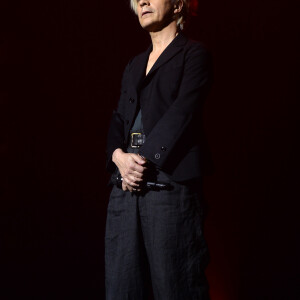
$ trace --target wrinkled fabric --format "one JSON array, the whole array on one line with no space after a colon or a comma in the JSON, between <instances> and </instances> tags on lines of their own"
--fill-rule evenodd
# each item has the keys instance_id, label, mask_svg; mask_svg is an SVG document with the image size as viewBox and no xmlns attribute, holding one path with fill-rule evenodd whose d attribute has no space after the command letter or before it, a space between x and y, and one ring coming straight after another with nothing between
<instances>
[{"instance_id":1,"label":"wrinkled fabric","mask_svg":"<svg viewBox=\"0 0 300 300\"><path fill-rule=\"evenodd\" d=\"M144 193L135 193L125 192L115 186L112 189L108 205L105 239L105 266L106 300L141 300L148 299L149 291L149 281L151 284L155 300L209 300L208 285L204 272L209 259L208 249L203 236L203 210L202 206L203 198L201 179L185 184L174 183L161 170L157 176L158 181L171 183L174 188L170 191L148 191Z\"/></svg>"}]
</instances>

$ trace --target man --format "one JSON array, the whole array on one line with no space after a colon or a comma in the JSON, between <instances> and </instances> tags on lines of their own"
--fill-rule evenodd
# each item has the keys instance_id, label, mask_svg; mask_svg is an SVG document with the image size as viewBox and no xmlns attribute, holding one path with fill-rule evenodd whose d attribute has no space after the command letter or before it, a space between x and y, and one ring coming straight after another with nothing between
<instances>
[{"instance_id":1,"label":"man","mask_svg":"<svg viewBox=\"0 0 300 300\"><path fill-rule=\"evenodd\" d=\"M113 173L112 177L113 187L108 205L105 242L106 293L106 300L135 299L139 300L148 299L150 280L155 300L209 300L207 283L204 272L208 259L208 253L202 230L203 211L202 179L205 163L203 137L201 126L202 107L211 83L211 61L207 52L201 44L187 39L181 32L192 3L188 0L131 0L131 6L137 15L141 26L150 34L152 44L147 51L137 56L129 62L123 74L121 94L117 110L113 114L108 134L107 155L107 169Z\"/></svg>"}]
</instances>

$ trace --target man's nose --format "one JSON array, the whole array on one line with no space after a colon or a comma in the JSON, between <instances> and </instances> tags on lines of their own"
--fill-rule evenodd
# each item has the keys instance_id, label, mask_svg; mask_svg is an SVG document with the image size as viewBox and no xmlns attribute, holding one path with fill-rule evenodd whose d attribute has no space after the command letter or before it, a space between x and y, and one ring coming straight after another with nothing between
<instances>
[{"instance_id":1,"label":"man's nose","mask_svg":"<svg viewBox=\"0 0 300 300\"><path fill-rule=\"evenodd\" d=\"M139 3L140 6L142 7L146 5L149 5L149 0L140 0Z\"/></svg>"}]
</instances>

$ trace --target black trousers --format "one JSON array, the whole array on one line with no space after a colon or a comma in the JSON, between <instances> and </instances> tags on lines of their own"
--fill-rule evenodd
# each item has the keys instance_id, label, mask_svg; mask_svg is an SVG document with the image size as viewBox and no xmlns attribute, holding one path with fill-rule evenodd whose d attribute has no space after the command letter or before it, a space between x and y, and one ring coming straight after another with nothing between
<instances>
[{"instance_id":1,"label":"black trousers","mask_svg":"<svg viewBox=\"0 0 300 300\"><path fill-rule=\"evenodd\" d=\"M202 183L200 179L189 184L179 184L171 181L162 171L157 176L158 181L171 183L173 190L148 191L144 193L135 193L125 192L114 186L111 192L108 207L105 240L105 266L106 300L147 300L151 286L155 300L209 300L208 286L204 271L209 259L208 250L203 235Z\"/></svg>"}]
</instances>

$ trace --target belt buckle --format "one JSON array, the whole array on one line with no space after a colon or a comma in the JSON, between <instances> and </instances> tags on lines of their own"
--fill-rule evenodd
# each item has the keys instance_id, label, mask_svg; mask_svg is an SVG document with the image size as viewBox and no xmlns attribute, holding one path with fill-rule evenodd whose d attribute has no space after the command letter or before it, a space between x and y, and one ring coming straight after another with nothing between
<instances>
[{"instance_id":1,"label":"belt buckle","mask_svg":"<svg viewBox=\"0 0 300 300\"><path fill-rule=\"evenodd\" d=\"M140 135L143 133L138 133L135 132L131 133L131 149L132 148L138 148L141 146L139 145L134 145L132 144L133 142L133 136L136 135Z\"/></svg>"}]
</instances>

